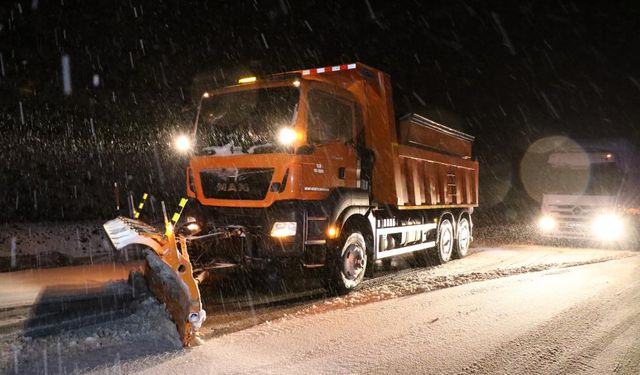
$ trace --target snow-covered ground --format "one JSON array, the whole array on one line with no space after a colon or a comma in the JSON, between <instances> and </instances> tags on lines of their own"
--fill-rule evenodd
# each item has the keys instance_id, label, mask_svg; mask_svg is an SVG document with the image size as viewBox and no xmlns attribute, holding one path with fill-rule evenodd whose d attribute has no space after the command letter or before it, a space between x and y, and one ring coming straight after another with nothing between
<instances>
[{"instance_id":1,"label":"snow-covered ground","mask_svg":"<svg viewBox=\"0 0 640 375\"><path fill-rule=\"evenodd\" d=\"M294 318L286 318L208 341L204 346L175 355L158 357L153 366L138 362L126 363L122 369L127 372L141 371L146 374L192 373L291 374L309 373L344 374L364 373L521 374L585 373L594 374L637 374L640 368L640 282L637 276L640 271L639 256L623 259L533 273L527 273L374 303Z\"/></svg>"},{"instance_id":2,"label":"snow-covered ground","mask_svg":"<svg viewBox=\"0 0 640 375\"><path fill-rule=\"evenodd\" d=\"M39 338L26 338L17 333L4 335L0 340L2 368L8 373L42 373L62 372L127 373L140 371L150 373L316 373L427 372L479 373L505 370L509 373L537 373L559 372L564 365L569 373L582 368L572 362L578 347L594 346L597 357L613 352L606 363L624 370L637 365L638 355L623 344L640 336L628 331L636 326L640 306L637 281L640 259L636 252L614 250L578 249L526 246L505 246L496 248L478 248L467 258L437 267L418 269L405 268L366 281L361 291L340 297L320 297L300 302L263 307L231 308L238 300L229 301L224 309L217 305L206 306L210 317L203 328L205 346L190 350L180 350L174 327L162 307L155 300L143 297L136 301L129 317ZM585 322L592 322L598 329L593 333L586 329ZM603 334L618 346L608 345ZM403 267L400 260L393 267ZM611 327L616 321L623 325Z\"/></svg>"}]
</instances>

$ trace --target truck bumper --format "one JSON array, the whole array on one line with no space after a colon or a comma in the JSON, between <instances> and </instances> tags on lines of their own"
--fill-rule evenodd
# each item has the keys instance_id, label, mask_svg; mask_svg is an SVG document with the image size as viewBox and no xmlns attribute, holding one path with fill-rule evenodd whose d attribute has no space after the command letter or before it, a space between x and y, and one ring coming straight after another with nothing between
<instances>
[{"instance_id":1,"label":"truck bumper","mask_svg":"<svg viewBox=\"0 0 640 375\"><path fill-rule=\"evenodd\" d=\"M316 244L324 239L326 220L318 225L316 220L311 224L310 218L329 217L323 211L320 202L310 202L294 201L292 202L280 202L268 208L255 209L237 208L217 208L201 206L193 214L206 230L191 242L190 250L192 261L200 263L194 266L206 268L206 264L220 262L257 268L274 261L301 264L300 260L306 258L305 251L313 250L314 263L324 260L324 246L305 246L309 243ZM295 236L275 238L270 235L274 222L295 222L297 227ZM207 234L220 233L221 235L207 238Z\"/></svg>"},{"instance_id":2,"label":"truck bumper","mask_svg":"<svg viewBox=\"0 0 640 375\"><path fill-rule=\"evenodd\" d=\"M542 231L542 236L546 238L568 239L583 240L595 240L596 238L591 230L590 226L582 224L561 224L556 228L552 230L546 231Z\"/></svg>"}]
</instances>

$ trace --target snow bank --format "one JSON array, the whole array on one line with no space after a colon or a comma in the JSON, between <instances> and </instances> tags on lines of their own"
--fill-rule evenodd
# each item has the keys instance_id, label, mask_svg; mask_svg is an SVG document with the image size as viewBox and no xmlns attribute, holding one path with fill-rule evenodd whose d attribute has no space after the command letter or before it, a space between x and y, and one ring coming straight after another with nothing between
<instances>
[{"instance_id":1,"label":"snow bank","mask_svg":"<svg viewBox=\"0 0 640 375\"><path fill-rule=\"evenodd\" d=\"M35 223L8 224L0 225L0 272L8 271L12 269L22 269L111 262L115 260L126 260L136 258L140 255L134 253L133 249L121 254L113 249L102 229L102 221L85 222ZM15 268L11 263L12 251L15 255Z\"/></svg>"}]
</instances>

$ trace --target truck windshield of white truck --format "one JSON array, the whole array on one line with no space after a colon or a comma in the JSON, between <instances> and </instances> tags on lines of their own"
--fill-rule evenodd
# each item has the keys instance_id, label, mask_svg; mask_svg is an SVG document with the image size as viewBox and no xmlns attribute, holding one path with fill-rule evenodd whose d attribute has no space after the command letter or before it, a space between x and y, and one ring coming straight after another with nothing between
<instances>
[{"instance_id":1,"label":"truck windshield of white truck","mask_svg":"<svg viewBox=\"0 0 640 375\"><path fill-rule=\"evenodd\" d=\"M547 180L545 187L545 193L550 194L575 195L590 195L613 196L617 194L622 182L623 174L614 161L605 163L589 163L585 165L578 166L551 164L548 167Z\"/></svg>"}]
</instances>

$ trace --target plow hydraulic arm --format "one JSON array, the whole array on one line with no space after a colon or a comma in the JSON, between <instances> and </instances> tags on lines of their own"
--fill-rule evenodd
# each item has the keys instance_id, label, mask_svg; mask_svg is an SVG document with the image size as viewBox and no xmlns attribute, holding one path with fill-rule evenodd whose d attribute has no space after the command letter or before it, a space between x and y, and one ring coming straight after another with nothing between
<instances>
[{"instance_id":1,"label":"plow hydraulic arm","mask_svg":"<svg viewBox=\"0 0 640 375\"><path fill-rule=\"evenodd\" d=\"M206 318L206 313L202 306L200 294L197 283L193 276L192 267L187 250L186 239L181 236L176 237L173 230L168 230L164 233L160 232L156 228L141 221L123 217L119 217L105 223L103 227L111 242L117 250L121 250L127 246L134 244L143 245L149 248L145 251L146 261L145 278L151 292L165 305L175 324L184 346L191 346L197 344L199 340L197 333Z\"/></svg>"}]
</instances>

